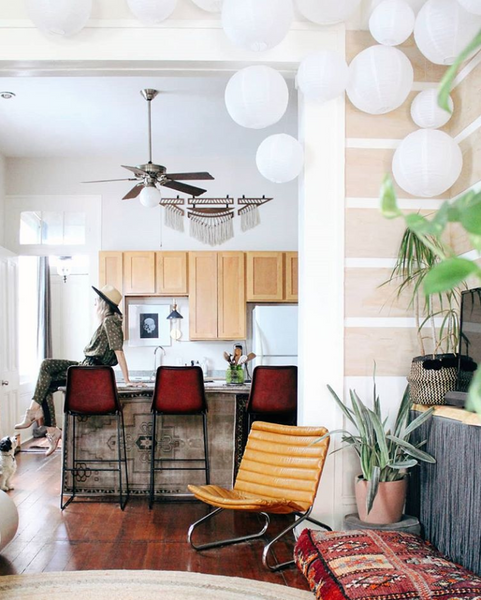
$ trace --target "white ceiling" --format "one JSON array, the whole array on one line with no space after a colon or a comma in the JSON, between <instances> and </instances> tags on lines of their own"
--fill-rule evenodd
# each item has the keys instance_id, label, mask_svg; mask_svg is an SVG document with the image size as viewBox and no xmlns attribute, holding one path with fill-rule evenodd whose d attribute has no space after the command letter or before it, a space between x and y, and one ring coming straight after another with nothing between
<instances>
[{"instance_id":1,"label":"white ceiling","mask_svg":"<svg viewBox=\"0 0 481 600\"><path fill-rule=\"evenodd\" d=\"M240 154L256 146L267 136L280 131L296 135L297 125L297 107L296 94L291 81L289 85L291 98L288 112L277 125L258 131L245 129L234 123L228 114L224 102L224 91L228 76L215 77L116 77L0 78L0 91L13 91L17 96L10 100L0 99L0 153L8 157L59 157L116 156L124 158L124 164L140 164L148 161L147 104L140 94L142 88L154 88L163 92L152 102L154 161L164 165L163 156Z\"/></svg>"}]
</instances>

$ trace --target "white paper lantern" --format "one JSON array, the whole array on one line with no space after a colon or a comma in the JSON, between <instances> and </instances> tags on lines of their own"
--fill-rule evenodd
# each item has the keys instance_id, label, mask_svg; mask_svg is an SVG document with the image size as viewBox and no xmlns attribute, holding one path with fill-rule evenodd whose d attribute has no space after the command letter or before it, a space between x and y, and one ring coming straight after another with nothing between
<instances>
[{"instance_id":1,"label":"white paper lantern","mask_svg":"<svg viewBox=\"0 0 481 600\"><path fill-rule=\"evenodd\" d=\"M304 162L304 154L303 149L298 140L291 136L286 134L278 134L266 138L259 146L256 157L256 161L259 172L267 179L275 183L285 183L297 178L302 169Z\"/></svg>"},{"instance_id":2,"label":"white paper lantern","mask_svg":"<svg viewBox=\"0 0 481 600\"><path fill-rule=\"evenodd\" d=\"M463 162L462 153L457 143L447 134L439 130L427 129L421 129L410 134L403 140L396 150L393 160L393 175L398 185L404 190L413 196L430 198L444 193L455 183L461 173Z\"/></svg>"},{"instance_id":3,"label":"white paper lantern","mask_svg":"<svg viewBox=\"0 0 481 600\"><path fill-rule=\"evenodd\" d=\"M347 88L348 97L355 107L364 112L372 114L384 114L394 110L404 103L411 90L414 76L412 65L406 56L399 49L387 46L377 45L368 48L357 55L350 64L349 71L349 82Z\"/></svg>"},{"instance_id":4,"label":"white paper lantern","mask_svg":"<svg viewBox=\"0 0 481 600\"><path fill-rule=\"evenodd\" d=\"M415 98L411 106L411 115L415 124L422 128L436 129L442 127L450 120L454 106L452 98L448 96L448 104L451 111L450 113L441 108L438 103L438 89L431 89L419 93Z\"/></svg>"},{"instance_id":5,"label":"white paper lantern","mask_svg":"<svg viewBox=\"0 0 481 600\"><path fill-rule=\"evenodd\" d=\"M349 70L346 62L338 53L331 51L321 51L310 54L301 62L297 76L297 83L299 88L305 96L309 99L321 102L326 102L342 94L346 88L348 82Z\"/></svg>"},{"instance_id":6,"label":"white paper lantern","mask_svg":"<svg viewBox=\"0 0 481 600\"><path fill-rule=\"evenodd\" d=\"M64 36L69 36L78 33L87 23L90 17L92 9L92 0L26 0L26 8L29 16L37 28L44 32Z\"/></svg>"},{"instance_id":7,"label":"white paper lantern","mask_svg":"<svg viewBox=\"0 0 481 600\"><path fill-rule=\"evenodd\" d=\"M369 22L369 28L372 35L379 44L391 46L397 46L407 40L413 31L415 22L415 17L414 12L408 3L404 0L383 0L374 10L371 15Z\"/></svg>"},{"instance_id":8,"label":"white paper lantern","mask_svg":"<svg viewBox=\"0 0 481 600\"><path fill-rule=\"evenodd\" d=\"M353 13L360 4L361 0L296 0L298 9L304 17L313 22L320 24L332 24L344 21L353 14Z\"/></svg>"},{"instance_id":9,"label":"white paper lantern","mask_svg":"<svg viewBox=\"0 0 481 600\"><path fill-rule=\"evenodd\" d=\"M161 198L161 194L160 190L153 185L149 185L143 188L139 196L140 203L147 208L153 208L158 206Z\"/></svg>"},{"instance_id":10,"label":"white paper lantern","mask_svg":"<svg viewBox=\"0 0 481 600\"><path fill-rule=\"evenodd\" d=\"M192 0L195 5L204 10L210 12L214 13L218 13L222 11L223 0Z\"/></svg>"},{"instance_id":11,"label":"white paper lantern","mask_svg":"<svg viewBox=\"0 0 481 600\"><path fill-rule=\"evenodd\" d=\"M414 34L416 43L420 51L427 59L436 64L445 65L452 65L458 55L476 35L481 27L481 18L469 13L455 0L428 0L419 13L415 23Z\"/></svg>"},{"instance_id":12,"label":"white paper lantern","mask_svg":"<svg viewBox=\"0 0 481 600\"><path fill-rule=\"evenodd\" d=\"M178 0L126 0L131 11L138 20L147 25L160 23L169 17L175 9Z\"/></svg>"},{"instance_id":13,"label":"white paper lantern","mask_svg":"<svg viewBox=\"0 0 481 600\"><path fill-rule=\"evenodd\" d=\"M230 116L238 124L246 128L261 129L277 123L285 113L288 105L289 97L288 87L282 75L272 68L265 66L252 66L243 69L232 76L226 87L225 94L225 103Z\"/></svg>"},{"instance_id":14,"label":"white paper lantern","mask_svg":"<svg viewBox=\"0 0 481 600\"><path fill-rule=\"evenodd\" d=\"M222 11L222 23L224 31L233 44L252 51L260 52L274 47L282 41L288 32L293 20L294 14L291 0L224 0Z\"/></svg>"},{"instance_id":15,"label":"white paper lantern","mask_svg":"<svg viewBox=\"0 0 481 600\"><path fill-rule=\"evenodd\" d=\"M458 0L458 1L464 9L470 13L481 16L481 0Z\"/></svg>"}]
</instances>

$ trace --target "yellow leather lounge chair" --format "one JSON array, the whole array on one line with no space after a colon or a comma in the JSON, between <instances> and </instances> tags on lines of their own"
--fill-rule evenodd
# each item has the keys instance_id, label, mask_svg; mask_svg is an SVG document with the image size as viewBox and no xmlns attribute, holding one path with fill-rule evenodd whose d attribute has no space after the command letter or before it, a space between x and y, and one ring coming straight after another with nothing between
<instances>
[{"instance_id":1,"label":"yellow leather lounge chair","mask_svg":"<svg viewBox=\"0 0 481 600\"><path fill-rule=\"evenodd\" d=\"M262 560L265 567L273 571L292 565L294 561L271 565L268 561L268 555L273 545L306 519L330 531L330 527L310 517L329 446L329 438L316 442L321 437L327 433L327 429L323 428L289 426L257 421L253 423L233 490L229 490L215 485L196 486L188 485L189 489L195 497L215 508L207 515L190 526L188 533L188 540L194 549L201 550L247 541L263 536L269 525L269 513L278 514L295 514L298 518L278 535L264 546ZM246 536L197 545L192 540L193 531L202 523L212 518L225 509L262 513L266 522L260 532Z\"/></svg>"}]
</instances>

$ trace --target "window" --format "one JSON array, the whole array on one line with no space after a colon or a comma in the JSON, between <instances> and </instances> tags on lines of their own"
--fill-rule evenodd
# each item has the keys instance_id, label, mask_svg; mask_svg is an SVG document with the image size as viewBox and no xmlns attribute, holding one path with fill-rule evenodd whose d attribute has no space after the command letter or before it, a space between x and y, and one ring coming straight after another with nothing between
<instances>
[{"instance_id":1,"label":"window","mask_svg":"<svg viewBox=\"0 0 481 600\"><path fill-rule=\"evenodd\" d=\"M86 221L86 213L78 212L33 211L25 211L20 213L20 245L36 244L47 245L85 245Z\"/></svg>"}]
</instances>

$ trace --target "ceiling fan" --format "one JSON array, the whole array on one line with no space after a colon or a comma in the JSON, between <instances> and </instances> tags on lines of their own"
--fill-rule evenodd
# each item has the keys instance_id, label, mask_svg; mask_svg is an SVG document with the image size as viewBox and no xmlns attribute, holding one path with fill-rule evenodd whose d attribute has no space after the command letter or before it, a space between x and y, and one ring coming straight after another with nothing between
<instances>
[{"instance_id":1,"label":"ceiling fan","mask_svg":"<svg viewBox=\"0 0 481 600\"><path fill-rule=\"evenodd\" d=\"M158 185L182 192L194 197L202 195L206 190L198 187L183 183L180 181L193 180L212 180L215 178L207 172L177 173L167 173L166 167L156 164L152 162L152 133L151 102L157 96L159 92L153 89L145 89L140 92L148 104L149 163L133 166L122 165L122 167L132 172L136 176L131 178L93 181L88 181L83 183L99 183L119 181L135 181L139 182L123 197L123 200L133 199L142 194L141 201L145 206L155 206L159 204L160 196L160 190L156 187Z\"/></svg>"}]
</instances>

